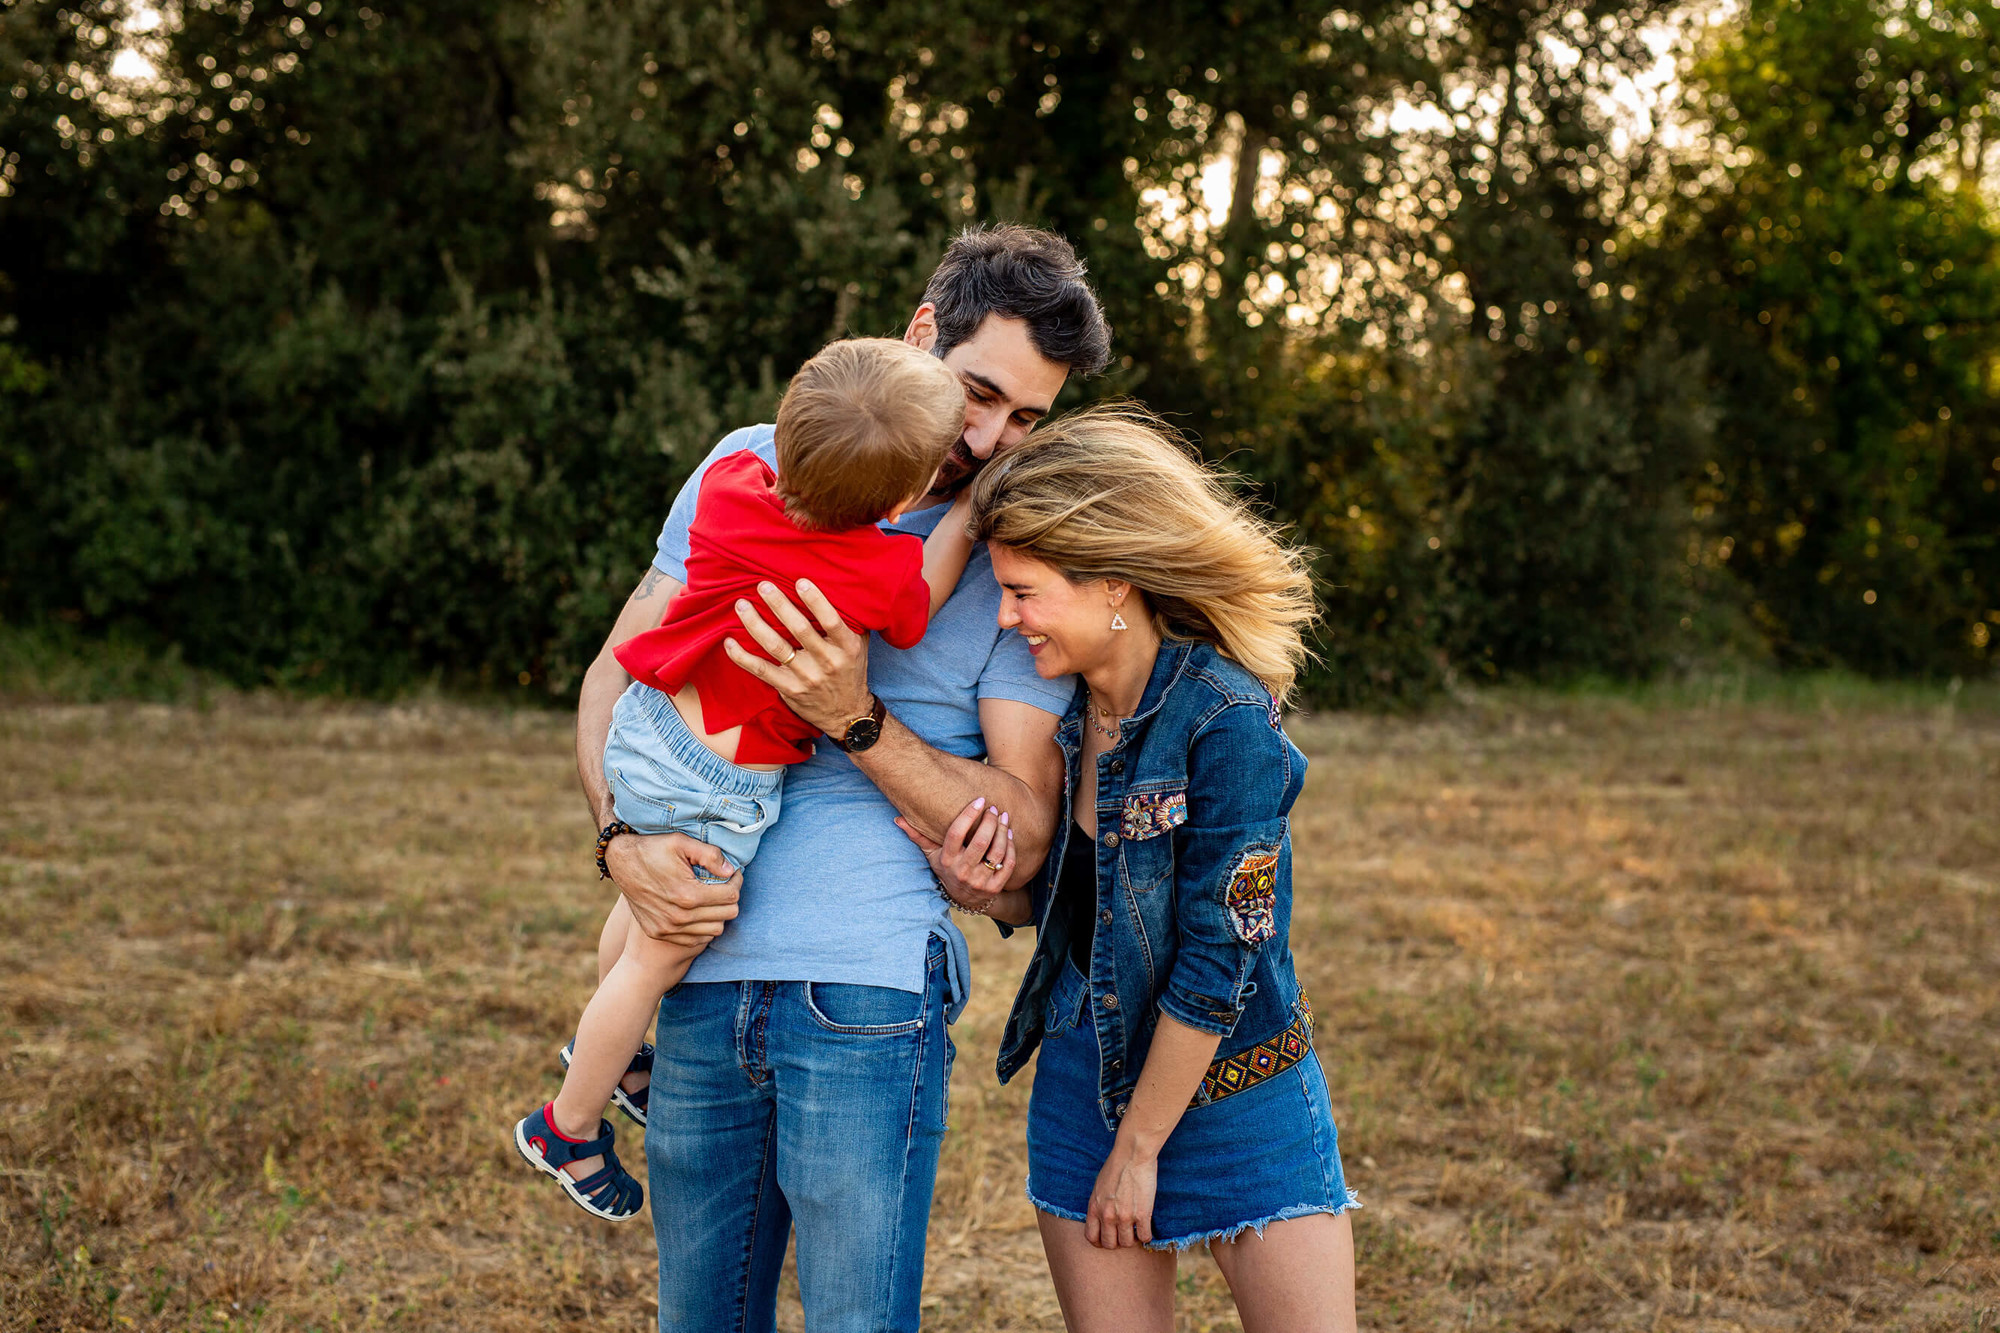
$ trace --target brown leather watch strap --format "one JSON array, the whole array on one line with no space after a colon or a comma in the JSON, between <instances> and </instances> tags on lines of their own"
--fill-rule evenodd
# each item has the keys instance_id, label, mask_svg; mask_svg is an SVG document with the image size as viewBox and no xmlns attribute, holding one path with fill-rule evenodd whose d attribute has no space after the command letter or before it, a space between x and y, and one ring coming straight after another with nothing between
<instances>
[{"instance_id":1,"label":"brown leather watch strap","mask_svg":"<svg viewBox=\"0 0 2000 1333\"><path fill-rule=\"evenodd\" d=\"M886 718L886 705L878 695L872 696L873 704L868 714L850 721L841 736L836 738L836 742L845 752L854 753L871 748L880 738L882 724Z\"/></svg>"}]
</instances>

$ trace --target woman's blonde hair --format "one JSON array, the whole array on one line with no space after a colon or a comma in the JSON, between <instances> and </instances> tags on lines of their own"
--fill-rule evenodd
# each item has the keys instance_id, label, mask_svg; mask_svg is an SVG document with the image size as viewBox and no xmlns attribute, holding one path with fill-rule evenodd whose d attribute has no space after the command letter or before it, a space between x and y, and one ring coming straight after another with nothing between
<instances>
[{"instance_id":1,"label":"woman's blonde hair","mask_svg":"<svg viewBox=\"0 0 2000 1333\"><path fill-rule=\"evenodd\" d=\"M1206 642L1253 673L1281 704L1287 699L1310 653L1301 633L1317 617L1306 551L1280 543L1277 529L1229 492L1217 471L1197 461L1174 429L1136 404L1113 404L1084 409L1037 430L1027 441L981 471L972 493L971 522L975 536L1044 561L1075 583L1117 578L1143 592L1165 637Z\"/></svg>"}]
</instances>

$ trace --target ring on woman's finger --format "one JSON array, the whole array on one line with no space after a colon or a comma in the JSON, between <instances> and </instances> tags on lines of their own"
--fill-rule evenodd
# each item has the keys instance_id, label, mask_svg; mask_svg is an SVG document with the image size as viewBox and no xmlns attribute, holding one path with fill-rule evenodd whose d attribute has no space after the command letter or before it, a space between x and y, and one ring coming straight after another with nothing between
<instances>
[{"instance_id":1,"label":"ring on woman's finger","mask_svg":"<svg viewBox=\"0 0 2000 1333\"><path fill-rule=\"evenodd\" d=\"M980 864L988 870L994 872L998 872L1004 870L1004 863L996 863L988 859L982 858Z\"/></svg>"},{"instance_id":2,"label":"ring on woman's finger","mask_svg":"<svg viewBox=\"0 0 2000 1333\"><path fill-rule=\"evenodd\" d=\"M787 653L785 657L779 660L776 664L781 667L788 666L793 659L797 656L798 649L793 649Z\"/></svg>"}]
</instances>

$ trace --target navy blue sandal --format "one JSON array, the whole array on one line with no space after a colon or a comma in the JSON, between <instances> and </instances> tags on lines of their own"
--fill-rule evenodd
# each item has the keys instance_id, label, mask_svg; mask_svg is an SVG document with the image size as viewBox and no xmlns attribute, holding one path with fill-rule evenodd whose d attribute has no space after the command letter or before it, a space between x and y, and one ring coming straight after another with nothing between
<instances>
[{"instance_id":1,"label":"navy blue sandal","mask_svg":"<svg viewBox=\"0 0 2000 1333\"><path fill-rule=\"evenodd\" d=\"M518 1123L514 1131L515 1146L525 1160L557 1180L575 1204L595 1216L612 1221L627 1220L639 1213L644 1193L638 1182L622 1168L613 1150L615 1132L608 1121L600 1121L598 1138L586 1141L568 1138L554 1128L551 1102ZM573 1162L599 1156L605 1160L601 1169L577 1181L562 1169Z\"/></svg>"},{"instance_id":2,"label":"navy blue sandal","mask_svg":"<svg viewBox=\"0 0 2000 1333\"><path fill-rule=\"evenodd\" d=\"M622 1086L614 1086L610 1103L641 1129L646 1126L650 1087L650 1081L648 1087L629 1094ZM644 1072L650 1077L654 1061L655 1047L650 1043L644 1043L628 1066L627 1073ZM559 1061L566 1072L570 1068L574 1043L573 1039L559 1051Z\"/></svg>"}]
</instances>

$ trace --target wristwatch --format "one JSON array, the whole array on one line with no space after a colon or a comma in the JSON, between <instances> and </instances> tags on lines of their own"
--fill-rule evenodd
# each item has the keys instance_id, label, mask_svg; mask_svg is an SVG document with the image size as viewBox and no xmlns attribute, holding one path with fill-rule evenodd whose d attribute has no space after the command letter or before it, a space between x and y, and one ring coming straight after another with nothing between
<instances>
[{"instance_id":1,"label":"wristwatch","mask_svg":"<svg viewBox=\"0 0 2000 1333\"><path fill-rule=\"evenodd\" d=\"M850 721L842 735L834 739L843 750L851 754L867 750L880 739L882 724L886 716L886 706L878 696L870 696L874 700L869 714Z\"/></svg>"}]
</instances>

